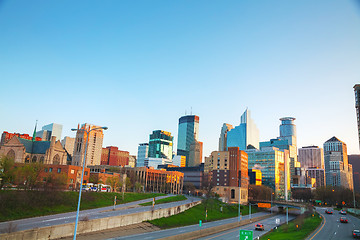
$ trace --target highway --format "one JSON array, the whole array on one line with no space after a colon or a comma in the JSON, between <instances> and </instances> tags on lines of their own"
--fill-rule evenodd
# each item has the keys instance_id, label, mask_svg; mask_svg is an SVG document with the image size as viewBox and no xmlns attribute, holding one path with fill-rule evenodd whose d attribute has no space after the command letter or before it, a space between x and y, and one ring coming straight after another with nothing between
<instances>
[{"instance_id":1,"label":"highway","mask_svg":"<svg viewBox=\"0 0 360 240\"><path fill-rule=\"evenodd\" d=\"M145 240L158 239L172 236L177 235L188 232L192 232L200 229L199 224L194 224L196 225L192 225L183 227L174 228L163 230L158 231L139 234L121 237L113 238L108 239L110 240L134 240L143 239ZM238 218L236 217L232 218L216 221L205 223L202 224L201 229L205 229L208 228L222 225L230 223L237 222ZM265 212L257 212L259 213L252 214L252 217L264 216L265 215L270 215L269 213ZM244 215L243 219L247 219L249 217ZM251 226L255 226L252 223ZM267 220L263 220L262 222L266 221ZM275 219L273 221L275 224ZM290 215L289 218L290 220Z\"/></svg>"},{"instance_id":2,"label":"highway","mask_svg":"<svg viewBox=\"0 0 360 240\"><path fill-rule=\"evenodd\" d=\"M323 239L332 240L340 239L342 240L349 239L353 239L352 234L352 229L360 229L360 219L353 216L349 214L345 215L340 215L338 210L333 210L333 214L326 214L325 211L328 208L316 208L317 212L318 212L324 217L324 221L318 230L307 238L307 240L325 240ZM347 223L341 223L339 220L341 216L345 217L350 221Z\"/></svg>"},{"instance_id":3,"label":"highway","mask_svg":"<svg viewBox=\"0 0 360 240\"><path fill-rule=\"evenodd\" d=\"M284 223L286 224L286 216L284 215L277 215L270 218L265 219L260 221L254 222L250 224L239 227L241 228L236 228L219 233L207 236L208 237L199 238L199 240L208 240L212 239L221 240L238 240L239 238L239 233L240 229L243 230L252 230L254 239L257 239L257 237L266 233L277 226ZM264 224L264 231L255 231L254 228L256 223L260 223ZM289 215L289 221L293 220L296 217L292 215ZM280 224L276 224L276 219L280 219Z\"/></svg>"},{"instance_id":4,"label":"highway","mask_svg":"<svg viewBox=\"0 0 360 240\"><path fill-rule=\"evenodd\" d=\"M56 225L74 222L76 217L76 212L70 212L66 213L24 219L0 223L0 232L5 232L11 222L16 227L16 231L38 228ZM112 210L113 206L80 211L79 220L81 220L85 218L89 219L93 219L109 217L113 216L124 215L145 211L150 211L152 208L152 206L138 206L138 204L148 202L153 200L151 198L138 201L116 205L115 211ZM155 205L154 209L171 207L193 202L200 200L197 198L190 197L186 200L177 202L167 203L159 205ZM156 199L166 198L173 195L164 196L156 197Z\"/></svg>"}]
</instances>

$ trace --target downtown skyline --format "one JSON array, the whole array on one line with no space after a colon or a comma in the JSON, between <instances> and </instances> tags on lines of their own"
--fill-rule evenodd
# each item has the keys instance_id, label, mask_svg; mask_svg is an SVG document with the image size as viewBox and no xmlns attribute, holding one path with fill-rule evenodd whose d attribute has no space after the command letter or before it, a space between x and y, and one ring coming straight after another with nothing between
<instances>
[{"instance_id":1,"label":"downtown skyline","mask_svg":"<svg viewBox=\"0 0 360 240\"><path fill-rule=\"evenodd\" d=\"M328 2L324 1L315 2L307 1L295 3L274 1L282 4L243 2L196 2L168 3L162 2L134 4L128 1L100 3L89 1L84 9L81 2L73 3L69 1L46 3L42 2L0 1L0 75L2 90L0 108L3 114L0 120L0 131L16 132L32 134L36 119L39 127L51 123L63 124L62 137L76 135L69 130L80 124L87 123L110 127L104 134L103 146L116 146L136 156L139 143L147 142L149 134L156 129L171 132L177 147L178 119L191 112L200 117L199 130L199 139L204 142L204 157L218 149L218 139L223 122L239 126L241 113L248 107L260 133L260 142L279 136L280 117L296 117L298 147L313 145L322 147L325 141L335 136L347 144L349 154L359 154L354 91L353 86L360 81L360 29L360 6L357 1Z\"/></svg>"}]
</instances>

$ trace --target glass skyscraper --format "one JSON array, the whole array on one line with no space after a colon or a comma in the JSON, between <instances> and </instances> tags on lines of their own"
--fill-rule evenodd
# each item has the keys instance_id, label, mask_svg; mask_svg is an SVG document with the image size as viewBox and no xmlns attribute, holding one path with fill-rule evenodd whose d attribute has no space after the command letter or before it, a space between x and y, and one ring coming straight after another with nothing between
<instances>
[{"instance_id":1,"label":"glass skyscraper","mask_svg":"<svg viewBox=\"0 0 360 240\"><path fill-rule=\"evenodd\" d=\"M148 156L150 158L159 158L172 159L173 139L173 137L170 132L168 132L160 130L157 130L150 134Z\"/></svg>"},{"instance_id":2,"label":"glass skyscraper","mask_svg":"<svg viewBox=\"0 0 360 240\"><path fill-rule=\"evenodd\" d=\"M232 129L228 132L227 133L227 148L232 147L239 147L240 150L246 150L250 145L255 148L259 150L259 131L253 119L251 119L250 112L247 108L244 113L243 113L241 117L241 121L240 125Z\"/></svg>"},{"instance_id":3,"label":"glass skyscraper","mask_svg":"<svg viewBox=\"0 0 360 240\"><path fill-rule=\"evenodd\" d=\"M186 156L186 161L188 164L189 156L190 146L194 141L194 140L198 141L199 123L199 117L195 115L189 115L185 116L182 116L179 120L178 136L177 155Z\"/></svg>"}]
</instances>

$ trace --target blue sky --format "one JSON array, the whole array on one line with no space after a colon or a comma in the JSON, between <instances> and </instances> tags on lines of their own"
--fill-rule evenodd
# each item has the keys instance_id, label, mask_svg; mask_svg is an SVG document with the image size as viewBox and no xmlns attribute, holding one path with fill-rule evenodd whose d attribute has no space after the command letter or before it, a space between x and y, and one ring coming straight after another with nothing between
<instances>
[{"instance_id":1,"label":"blue sky","mask_svg":"<svg viewBox=\"0 0 360 240\"><path fill-rule=\"evenodd\" d=\"M104 136L104 146L114 145L136 156L138 143L147 142L150 132L159 129L172 132L176 147L178 120L186 111L200 116L199 139L204 142L204 156L217 149L220 129L224 122L237 126L244 110L248 107L260 131L260 141L266 141L279 135L279 118L289 116L295 117L298 131L298 146L321 145L334 135L348 144L348 153L355 154L359 153L353 85L360 82L360 6L359 1L151 1L0 1L0 112L0 131L32 133L37 118L40 126L53 122L63 124L63 136L74 136L70 129L85 122L109 127Z\"/></svg>"}]
</instances>

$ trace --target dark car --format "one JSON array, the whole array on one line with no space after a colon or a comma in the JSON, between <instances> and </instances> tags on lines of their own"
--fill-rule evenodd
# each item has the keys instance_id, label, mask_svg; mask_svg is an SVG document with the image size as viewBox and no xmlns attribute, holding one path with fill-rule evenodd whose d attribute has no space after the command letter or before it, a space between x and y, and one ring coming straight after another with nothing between
<instances>
[{"instance_id":1,"label":"dark car","mask_svg":"<svg viewBox=\"0 0 360 240\"><path fill-rule=\"evenodd\" d=\"M352 233L353 237L354 238L360 238L360 230L353 230L353 235Z\"/></svg>"},{"instance_id":2,"label":"dark car","mask_svg":"<svg viewBox=\"0 0 360 240\"><path fill-rule=\"evenodd\" d=\"M333 211L329 209L326 209L325 213L329 214L333 214Z\"/></svg>"},{"instance_id":3,"label":"dark car","mask_svg":"<svg viewBox=\"0 0 360 240\"><path fill-rule=\"evenodd\" d=\"M341 217L340 220L341 223L348 223L348 219L344 217Z\"/></svg>"},{"instance_id":4,"label":"dark car","mask_svg":"<svg viewBox=\"0 0 360 240\"><path fill-rule=\"evenodd\" d=\"M264 229L264 225L259 223L260 224L256 224L255 226L255 230L258 230L263 231Z\"/></svg>"},{"instance_id":5,"label":"dark car","mask_svg":"<svg viewBox=\"0 0 360 240\"><path fill-rule=\"evenodd\" d=\"M346 215L348 213L344 210L341 210L339 213L343 215Z\"/></svg>"}]
</instances>

